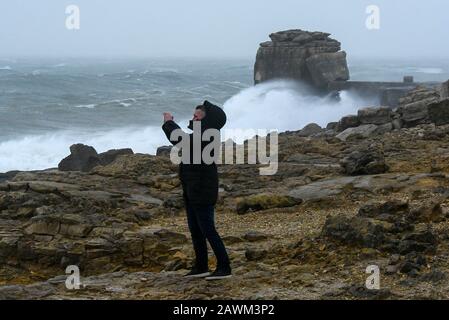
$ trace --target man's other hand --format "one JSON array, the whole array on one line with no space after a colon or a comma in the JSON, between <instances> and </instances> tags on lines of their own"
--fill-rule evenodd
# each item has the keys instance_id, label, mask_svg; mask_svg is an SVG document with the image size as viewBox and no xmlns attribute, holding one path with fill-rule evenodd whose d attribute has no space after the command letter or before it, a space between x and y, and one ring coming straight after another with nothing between
<instances>
[{"instance_id":1,"label":"man's other hand","mask_svg":"<svg viewBox=\"0 0 449 320\"><path fill-rule=\"evenodd\" d=\"M172 113L165 112L164 114L163 112L164 119L164 123L168 121L170 121L174 119L174 117L170 114Z\"/></svg>"}]
</instances>

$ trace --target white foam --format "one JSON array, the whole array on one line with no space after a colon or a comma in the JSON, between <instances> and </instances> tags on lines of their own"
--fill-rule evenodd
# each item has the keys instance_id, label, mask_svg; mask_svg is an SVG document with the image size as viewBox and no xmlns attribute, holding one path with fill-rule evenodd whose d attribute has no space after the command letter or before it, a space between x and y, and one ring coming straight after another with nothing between
<instances>
[{"instance_id":1,"label":"white foam","mask_svg":"<svg viewBox=\"0 0 449 320\"><path fill-rule=\"evenodd\" d=\"M103 152L111 149L124 148L132 148L134 152L155 154L157 147L167 144L166 138L159 126L155 127L130 128L118 129L109 131L97 132L93 134L73 131L65 131L25 137L2 142L0 142L0 172L6 172L12 170L39 170L49 168L56 167L59 162L70 153L69 149L70 145L77 143L82 143L93 146L99 152Z\"/></svg>"},{"instance_id":2,"label":"white foam","mask_svg":"<svg viewBox=\"0 0 449 320\"><path fill-rule=\"evenodd\" d=\"M132 106L136 101L137 103L137 99L133 98L128 98L124 99L119 99L107 101L96 104L87 104L72 106L75 108L82 108L93 109L97 107L111 104L115 104L120 106L123 107L128 107ZM95 97L95 94L90 95Z\"/></svg>"},{"instance_id":3,"label":"white foam","mask_svg":"<svg viewBox=\"0 0 449 320\"><path fill-rule=\"evenodd\" d=\"M273 81L264 83L258 85L244 90L227 101L224 105L224 109L228 117L228 121L227 128L250 129L275 129L280 132L290 130L298 130L302 128L306 125L313 122L325 127L329 122L337 121L343 116L356 113L359 107L369 104L347 92L341 92L341 100L337 102L325 97L318 97L309 93L309 90L302 84L292 81Z\"/></svg>"},{"instance_id":4,"label":"white foam","mask_svg":"<svg viewBox=\"0 0 449 320\"><path fill-rule=\"evenodd\" d=\"M76 108L82 108L93 109L98 105L94 104L88 104L84 105L80 105L74 106Z\"/></svg>"}]
</instances>

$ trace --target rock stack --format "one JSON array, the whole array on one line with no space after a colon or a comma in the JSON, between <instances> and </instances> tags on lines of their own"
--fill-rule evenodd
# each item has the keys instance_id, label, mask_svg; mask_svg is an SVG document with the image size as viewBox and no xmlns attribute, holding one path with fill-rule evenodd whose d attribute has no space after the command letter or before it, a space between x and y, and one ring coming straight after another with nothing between
<instances>
[{"instance_id":1,"label":"rock stack","mask_svg":"<svg viewBox=\"0 0 449 320\"><path fill-rule=\"evenodd\" d=\"M271 41L261 43L257 55L254 75L255 84L272 79L279 78L288 78L304 81L320 89L325 89L330 81L344 81L349 80L349 72L346 59L346 53L341 51L341 43L334 39L329 38L330 34L321 32L311 32L300 30L289 30L274 33L270 35Z\"/></svg>"}]
</instances>

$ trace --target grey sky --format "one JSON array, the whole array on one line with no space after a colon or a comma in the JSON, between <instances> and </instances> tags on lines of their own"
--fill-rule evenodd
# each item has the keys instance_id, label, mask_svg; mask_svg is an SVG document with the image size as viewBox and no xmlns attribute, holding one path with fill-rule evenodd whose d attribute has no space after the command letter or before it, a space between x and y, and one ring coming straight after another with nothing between
<instances>
[{"instance_id":1,"label":"grey sky","mask_svg":"<svg viewBox=\"0 0 449 320\"><path fill-rule=\"evenodd\" d=\"M41 0L16 0L0 2L0 56L47 55L57 56L102 55L164 57L168 56L211 57L254 57L259 43L268 40L268 33L291 28L332 32L333 37L341 41L345 50L352 56L425 57L449 57L449 48L447 20L449 5L447 0L297 0L229 0L223 1L207 0ZM79 5L81 12L81 30L71 32L65 28L65 7L70 4ZM366 15L365 10L369 4L379 5L381 12L381 29L376 31L370 31L365 26Z\"/></svg>"}]
</instances>

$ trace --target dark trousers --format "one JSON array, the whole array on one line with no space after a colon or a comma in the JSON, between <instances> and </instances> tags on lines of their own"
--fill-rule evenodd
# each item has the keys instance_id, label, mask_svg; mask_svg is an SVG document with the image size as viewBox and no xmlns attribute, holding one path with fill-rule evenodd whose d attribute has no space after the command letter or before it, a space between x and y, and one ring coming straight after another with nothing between
<instances>
[{"instance_id":1,"label":"dark trousers","mask_svg":"<svg viewBox=\"0 0 449 320\"><path fill-rule=\"evenodd\" d=\"M208 270L208 252L206 240L208 240L217 259L217 268L221 270L230 270L230 261L223 242L217 231L216 231L214 219L214 206L193 206L186 203L186 209L189 229L191 234L194 249L196 257L196 261L195 266L201 270Z\"/></svg>"}]
</instances>

